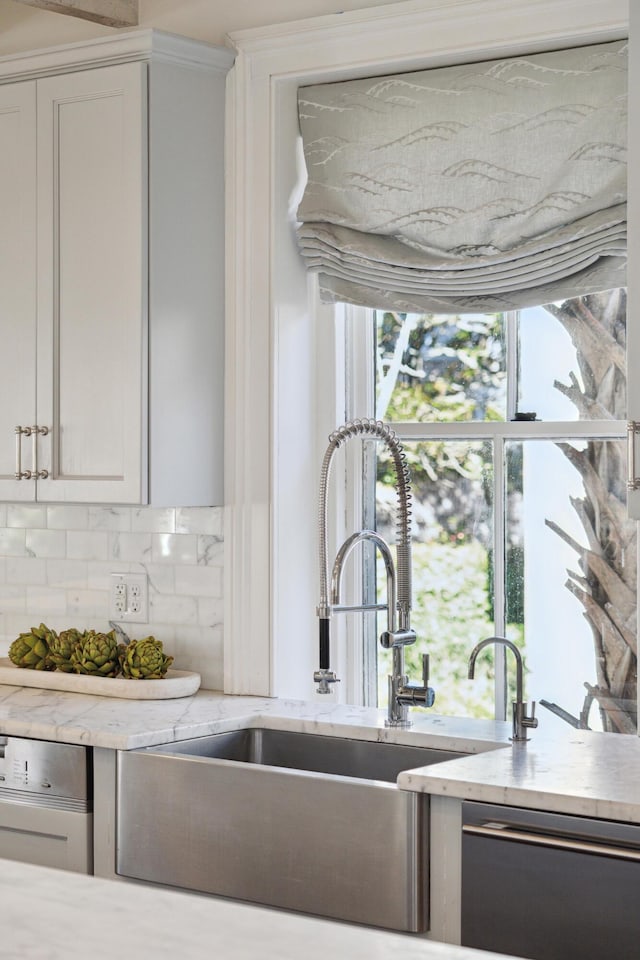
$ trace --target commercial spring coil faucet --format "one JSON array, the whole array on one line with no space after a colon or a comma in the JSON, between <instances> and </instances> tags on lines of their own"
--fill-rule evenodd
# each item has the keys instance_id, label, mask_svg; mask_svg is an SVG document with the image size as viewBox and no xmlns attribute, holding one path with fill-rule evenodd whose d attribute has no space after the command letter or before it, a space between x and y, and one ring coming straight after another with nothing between
<instances>
[{"instance_id":1,"label":"commercial spring coil faucet","mask_svg":"<svg viewBox=\"0 0 640 960\"><path fill-rule=\"evenodd\" d=\"M320 599L317 609L319 620L319 670L314 672L314 681L318 683L317 692L325 694L331 693L331 685L337 681L336 674L330 670L330 619L335 612L387 609L387 628L380 637L381 646L392 651L392 673L389 677L389 696L387 726L411 726L408 716L408 705L432 706L436 695L429 685L429 657L423 654L423 684L408 681L404 664L404 647L415 642L417 633L410 626L411 594L411 546L410 527L411 505L411 481L404 450L395 433L387 424L371 419L357 419L346 423L330 435L321 470L319 501L319 543ZM384 442L393 460L397 498L396 537L396 567L389 547L385 540L373 530L361 530L348 537L337 552L332 570L330 591L329 584L327 533L327 507L329 474L334 453L343 444L354 437L371 438ZM342 574L345 562L355 545L364 541L370 541L379 549L385 564L387 583L386 604L342 605L340 599Z\"/></svg>"}]
</instances>

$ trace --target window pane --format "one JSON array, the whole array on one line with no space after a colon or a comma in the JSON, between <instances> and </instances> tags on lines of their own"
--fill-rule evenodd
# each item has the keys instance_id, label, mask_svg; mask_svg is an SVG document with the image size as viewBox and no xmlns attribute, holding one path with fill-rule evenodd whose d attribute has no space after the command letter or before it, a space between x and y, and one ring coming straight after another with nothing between
<instances>
[{"instance_id":1,"label":"window pane","mask_svg":"<svg viewBox=\"0 0 640 960\"><path fill-rule=\"evenodd\" d=\"M586 718L591 729L633 733L636 727L636 523L626 519L624 476L625 441L558 442L540 441L507 444L507 606L512 617L521 619L525 627L526 697L554 705L557 710L539 709L540 722L547 730L555 724L565 727L572 716L577 724Z\"/></svg>"},{"instance_id":2,"label":"window pane","mask_svg":"<svg viewBox=\"0 0 640 960\"><path fill-rule=\"evenodd\" d=\"M429 315L423 316L377 311L376 417L389 421L427 421L446 422L480 420L504 420L506 416L506 360L503 315Z\"/></svg>"},{"instance_id":3,"label":"window pane","mask_svg":"<svg viewBox=\"0 0 640 960\"><path fill-rule=\"evenodd\" d=\"M624 290L613 290L556 304L522 310L518 316L518 419L558 420L626 419L625 344L626 332L626 294Z\"/></svg>"},{"instance_id":4,"label":"window pane","mask_svg":"<svg viewBox=\"0 0 640 960\"><path fill-rule=\"evenodd\" d=\"M467 680L468 658L474 644L494 632L491 612L489 559L492 540L492 449L488 442L446 442L404 443L412 474L413 496L413 538L412 542L413 596L412 624L418 635L417 643L405 648L405 659L410 678L421 679L421 653L430 653L431 684L436 690L435 712L447 715L489 717L494 716L494 690L489 670L478 670L476 682ZM378 466L377 501L377 529L388 542L393 543L395 536L395 493L390 465L381 451ZM378 679L379 705L387 705L387 676L391 671L391 654L378 646ZM384 566L379 560L377 575L379 598L383 600L386 588ZM378 622L378 635L383 626L383 619Z\"/></svg>"}]
</instances>

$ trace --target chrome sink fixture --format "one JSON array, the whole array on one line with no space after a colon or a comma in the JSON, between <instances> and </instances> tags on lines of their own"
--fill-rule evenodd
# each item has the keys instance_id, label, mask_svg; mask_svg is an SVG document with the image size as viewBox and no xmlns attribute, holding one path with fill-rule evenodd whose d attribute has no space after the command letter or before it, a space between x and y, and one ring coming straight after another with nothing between
<instances>
[{"instance_id":1,"label":"chrome sink fixture","mask_svg":"<svg viewBox=\"0 0 640 960\"><path fill-rule=\"evenodd\" d=\"M118 754L117 873L123 876L348 921L413 932L428 930L428 796L398 789L395 782L401 771L463 756L453 751L260 728L252 728Z\"/></svg>"},{"instance_id":2,"label":"chrome sink fixture","mask_svg":"<svg viewBox=\"0 0 640 960\"><path fill-rule=\"evenodd\" d=\"M506 638L496 636L487 638L479 642L473 649L469 659L468 672L469 680L474 678L476 659L481 650L490 645L503 645L513 652L516 662L516 700L512 702L512 734L511 739L514 743L528 741L527 730L538 726L538 721L535 717L535 700L531 705L531 715L527 713L527 705L523 699L523 667L521 654L516 645Z\"/></svg>"},{"instance_id":3,"label":"chrome sink fixture","mask_svg":"<svg viewBox=\"0 0 640 960\"><path fill-rule=\"evenodd\" d=\"M436 695L429 685L429 657L423 654L423 675L421 684L409 680L404 667L404 646L416 642L416 634L409 624L412 599L411 580L411 544L410 527L411 505L411 480L404 450L394 431L381 421L363 419L348 422L331 434L322 465L320 482L319 535L320 600L317 609L319 620L319 670L314 672L318 693L329 694L338 677L330 668L330 620L333 613L342 612L387 609L387 628L379 639L385 649L392 648L392 674L388 677L389 686L387 726L409 727L408 709L410 705L432 706ZM327 507L329 473L334 453L342 444L355 437L378 439L384 442L392 457L396 479L397 506L396 537L397 573L389 546L374 530L361 530L348 537L337 552L332 571L330 594L328 585ZM387 595L385 604L342 605L340 597L342 573L345 561L356 544L366 540L372 542L380 551L384 560L387 580Z\"/></svg>"}]
</instances>

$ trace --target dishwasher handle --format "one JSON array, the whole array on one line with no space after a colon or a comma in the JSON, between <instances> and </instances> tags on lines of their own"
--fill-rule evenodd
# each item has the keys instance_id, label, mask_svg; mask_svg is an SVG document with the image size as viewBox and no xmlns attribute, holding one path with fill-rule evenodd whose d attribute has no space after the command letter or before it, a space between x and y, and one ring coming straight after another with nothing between
<instances>
[{"instance_id":1,"label":"dishwasher handle","mask_svg":"<svg viewBox=\"0 0 640 960\"><path fill-rule=\"evenodd\" d=\"M617 859L629 861L640 861L640 850L592 841L520 830L499 822L492 821L481 824L464 824L462 829L464 834L500 840L518 842L531 845L549 847L565 851L610 857Z\"/></svg>"}]
</instances>

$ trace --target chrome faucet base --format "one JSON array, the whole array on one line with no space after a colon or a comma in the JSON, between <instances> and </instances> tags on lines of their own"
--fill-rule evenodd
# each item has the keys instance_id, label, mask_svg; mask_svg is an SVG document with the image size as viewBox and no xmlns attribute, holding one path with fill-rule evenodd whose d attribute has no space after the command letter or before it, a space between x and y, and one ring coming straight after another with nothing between
<instances>
[{"instance_id":1,"label":"chrome faucet base","mask_svg":"<svg viewBox=\"0 0 640 960\"><path fill-rule=\"evenodd\" d=\"M385 728L396 728L407 729L413 726L413 721L409 719L401 720L394 720L387 717L384 722Z\"/></svg>"},{"instance_id":2,"label":"chrome faucet base","mask_svg":"<svg viewBox=\"0 0 640 960\"><path fill-rule=\"evenodd\" d=\"M522 691L517 695L518 699L512 702L512 735L511 739L515 742L526 742L531 738L526 735L526 729L535 728L538 726L538 721L535 715L535 700L531 704L531 714L527 714L528 704L522 700Z\"/></svg>"},{"instance_id":3,"label":"chrome faucet base","mask_svg":"<svg viewBox=\"0 0 640 960\"><path fill-rule=\"evenodd\" d=\"M403 651L404 643L401 641L393 647L393 674L388 676L388 717L386 725L391 726L406 726L412 724L408 719L408 706L418 706L429 707L433 706L435 699L435 692L429 685L429 654L422 654L422 661L423 683L419 684L408 679L404 672L404 656Z\"/></svg>"}]
</instances>

